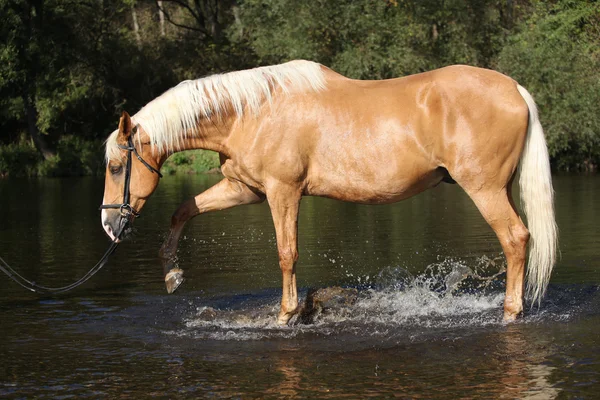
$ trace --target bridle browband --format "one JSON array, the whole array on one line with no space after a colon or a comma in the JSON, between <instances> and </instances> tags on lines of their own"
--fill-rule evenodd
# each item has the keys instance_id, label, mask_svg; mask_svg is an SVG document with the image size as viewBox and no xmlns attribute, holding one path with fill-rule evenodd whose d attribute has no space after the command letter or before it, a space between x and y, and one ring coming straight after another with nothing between
<instances>
[{"instance_id":1,"label":"bridle browband","mask_svg":"<svg viewBox=\"0 0 600 400\"><path fill-rule=\"evenodd\" d=\"M105 209L119 209L121 216L129 221L132 216L135 218L141 215L129 204L130 198L130 180L131 176L132 152L140 162L152 172L157 174L161 178L164 176L158 170L149 164L140 156L135 147L132 140L131 136L130 134L127 145L123 145L117 144L118 147L128 152L125 173L125 177L123 197L123 204L104 204L99 207L100 210Z\"/></svg>"}]
</instances>

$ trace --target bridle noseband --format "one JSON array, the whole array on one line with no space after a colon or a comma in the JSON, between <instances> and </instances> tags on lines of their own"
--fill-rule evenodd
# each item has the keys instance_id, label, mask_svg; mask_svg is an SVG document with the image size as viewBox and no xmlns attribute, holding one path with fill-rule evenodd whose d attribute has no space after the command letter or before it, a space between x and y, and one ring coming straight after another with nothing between
<instances>
[{"instance_id":1,"label":"bridle noseband","mask_svg":"<svg viewBox=\"0 0 600 400\"><path fill-rule=\"evenodd\" d=\"M99 207L99 210L106 209L119 209L121 216L129 221L132 217L137 218L140 214L129 204L130 200L130 183L132 159L132 152L136 156L138 160L152 172L158 174L159 178L164 177L160 172L145 161L138 153L133 143L131 136L129 136L127 145L122 145L118 144L118 147L128 152L125 173L125 177L123 197L123 204L104 204Z\"/></svg>"}]
</instances>

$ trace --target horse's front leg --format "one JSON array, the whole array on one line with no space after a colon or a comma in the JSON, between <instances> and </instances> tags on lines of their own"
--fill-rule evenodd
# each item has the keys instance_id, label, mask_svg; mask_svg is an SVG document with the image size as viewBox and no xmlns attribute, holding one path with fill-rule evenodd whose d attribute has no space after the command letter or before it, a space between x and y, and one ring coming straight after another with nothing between
<instances>
[{"instance_id":1,"label":"horse's front leg","mask_svg":"<svg viewBox=\"0 0 600 400\"><path fill-rule=\"evenodd\" d=\"M298 310L298 299L296 281L295 265L298 258L297 239L297 228L298 214L301 196L301 191L295 188L279 185L267 192L267 197L272 214L276 235L279 258L279 262L282 273L283 281L283 290L280 310L277 322L281 325L285 325Z\"/></svg>"},{"instance_id":2,"label":"horse's front leg","mask_svg":"<svg viewBox=\"0 0 600 400\"><path fill-rule=\"evenodd\" d=\"M164 274L167 291L170 293L174 292L183 281L183 270L176 267L176 254L178 242L186 222L197 215L208 212L226 209L239 205L259 203L263 201L265 197L261 193L256 193L247 186L242 183L225 178L221 181L207 190L193 198L183 203L176 211L172 217L171 226L168 236L161 248L159 254L163 261Z\"/></svg>"}]
</instances>

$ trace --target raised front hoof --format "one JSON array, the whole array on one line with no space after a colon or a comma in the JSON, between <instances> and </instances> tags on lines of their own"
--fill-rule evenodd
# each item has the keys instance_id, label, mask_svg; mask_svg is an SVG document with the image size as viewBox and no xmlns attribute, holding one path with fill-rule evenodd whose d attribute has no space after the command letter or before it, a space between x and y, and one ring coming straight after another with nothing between
<instances>
[{"instance_id":1,"label":"raised front hoof","mask_svg":"<svg viewBox=\"0 0 600 400\"><path fill-rule=\"evenodd\" d=\"M165 279L166 289L169 294L172 294L184 281L183 275L184 271L178 268L173 269L166 274Z\"/></svg>"}]
</instances>

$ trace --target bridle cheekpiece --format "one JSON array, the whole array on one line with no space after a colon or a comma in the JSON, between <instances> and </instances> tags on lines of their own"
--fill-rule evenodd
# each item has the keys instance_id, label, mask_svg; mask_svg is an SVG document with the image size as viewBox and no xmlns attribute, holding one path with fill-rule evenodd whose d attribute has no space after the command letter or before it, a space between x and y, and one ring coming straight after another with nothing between
<instances>
[{"instance_id":1,"label":"bridle cheekpiece","mask_svg":"<svg viewBox=\"0 0 600 400\"><path fill-rule=\"evenodd\" d=\"M138 160L152 172L157 174L161 178L164 176L158 170L146 162L140 155L134 145L130 134L127 145L122 145L118 144L118 147L128 152L125 173L125 178L123 196L123 204L104 204L99 207L100 210L105 209L119 209L121 217L127 219L127 221L140 216L139 212L136 210L129 204L130 200L130 184L132 160L132 152Z\"/></svg>"}]
</instances>

